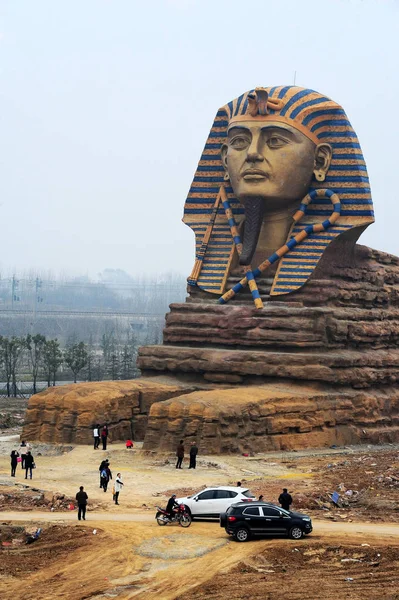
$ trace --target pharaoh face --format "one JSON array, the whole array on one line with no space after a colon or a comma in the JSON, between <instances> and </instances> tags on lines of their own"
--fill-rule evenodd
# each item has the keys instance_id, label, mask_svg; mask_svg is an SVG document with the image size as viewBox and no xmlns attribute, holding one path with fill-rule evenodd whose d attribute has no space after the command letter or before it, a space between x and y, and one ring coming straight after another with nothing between
<instances>
[{"instance_id":1,"label":"pharaoh face","mask_svg":"<svg viewBox=\"0 0 399 600\"><path fill-rule=\"evenodd\" d=\"M266 121L254 120L252 121L237 121L230 125L228 132L228 143L222 147L222 160L229 175L232 187L237 198L244 206L252 198L262 199L263 211L283 211L294 203L300 201L307 193L310 185L313 172L316 166L317 150L316 145L301 132L288 125L270 120Z\"/></svg>"},{"instance_id":2,"label":"pharaoh face","mask_svg":"<svg viewBox=\"0 0 399 600\"><path fill-rule=\"evenodd\" d=\"M304 134L287 124L271 120L238 120L231 124L228 131L228 143L222 147L222 160L229 176L233 190L238 200L244 205L246 218L244 231L243 248L239 259L241 264L246 265L251 261L257 246L262 225L269 214L281 214L290 220L294 209L308 192L313 172L322 175L322 181L330 165L332 150L328 144L317 145ZM284 238L287 232L282 230Z\"/></svg>"}]
</instances>

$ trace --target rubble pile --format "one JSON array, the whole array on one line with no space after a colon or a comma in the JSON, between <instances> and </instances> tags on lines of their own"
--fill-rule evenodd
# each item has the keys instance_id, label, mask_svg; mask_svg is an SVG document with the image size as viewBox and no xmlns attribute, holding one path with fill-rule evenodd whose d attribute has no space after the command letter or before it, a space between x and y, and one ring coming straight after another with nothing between
<instances>
[{"instance_id":1,"label":"rubble pile","mask_svg":"<svg viewBox=\"0 0 399 600\"><path fill-rule=\"evenodd\" d=\"M58 492L50 493L44 491L36 488L26 488L21 490L10 490L0 492L0 510L10 510L27 511L36 510L40 508L48 510L67 510L76 503L74 499Z\"/></svg>"}]
</instances>

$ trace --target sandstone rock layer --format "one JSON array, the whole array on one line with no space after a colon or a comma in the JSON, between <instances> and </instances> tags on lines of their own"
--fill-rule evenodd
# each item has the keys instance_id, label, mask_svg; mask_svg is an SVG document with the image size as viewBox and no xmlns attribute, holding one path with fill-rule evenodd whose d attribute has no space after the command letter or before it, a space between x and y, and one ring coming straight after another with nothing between
<instances>
[{"instance_id":1,"label":"sandstone rock layer","mask_svg":"<svg viewBox=\"0 0 399 600\"><path fill-rule=\"evenodd\" d=\"M139 379L128 381L112 381L84 383L53 387L30 398L21 439L58 443L93 443L92 427L96 424L108 424L110 431L110 441L132 439L143 440L149 411L153 403L169 399L196 388L178 384L168 384Z\"/></svg>"},{"instance_id":2,"label":"sandstone rock layer","mask_svg":"<svg viewBox=\"0 0 399 600\"><path fill-rule=\"evenodd\" d=\"M399 442L399 390L390 387L378 392L358 392L319 386L300 385L285 383L275 384L235 388L227 390L198 391L152 405L143 448L165 451L175 447L176 441L181 438L189 442L196 439L201 453L240 452L258 452L345 444Z\"/></svg>"}]
</instances>

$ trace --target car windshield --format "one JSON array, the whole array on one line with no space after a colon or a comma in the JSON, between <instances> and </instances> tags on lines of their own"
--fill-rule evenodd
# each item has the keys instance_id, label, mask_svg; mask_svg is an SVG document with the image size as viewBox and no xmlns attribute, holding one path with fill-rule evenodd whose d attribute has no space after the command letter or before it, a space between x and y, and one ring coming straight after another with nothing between
<instances>
[{"instance_id":1,"label":"car windshield","mask_svg":"<svg viewBox=\"0 0 399 600\"><path fill-rule=\"evenodd\" d=\"M251 490L246 490L242 492L242 496L243 495L248 498L255 498L255 496L249 491Z\"/></svg>"}]
</instances>

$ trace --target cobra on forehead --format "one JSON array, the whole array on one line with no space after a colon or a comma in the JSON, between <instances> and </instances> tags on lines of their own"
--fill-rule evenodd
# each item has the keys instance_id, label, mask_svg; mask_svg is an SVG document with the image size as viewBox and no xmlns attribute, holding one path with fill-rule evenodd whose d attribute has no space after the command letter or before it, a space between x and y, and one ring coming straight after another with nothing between
<instances>
[{"instance_id":1,"label":"cobra on forehead","mask_svg":"<svg viewBox=\"0 0 399 600\"><path fill-rule=\"evenodd\" d=\"M245 123L270 124L274 123L278 126L279 124L286 125L295 129L306 136L316 145L321 142L309 128L294 120L280 115L270 114L270 110L275 111L279 111L284 108L284 102L280 99L269 98L269 92L264 88L256 88L254 93L248 95L248 108L247 113L231 117L228 124L228 131L233 126Z\"/></svg>"}]
</instances>

